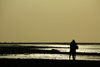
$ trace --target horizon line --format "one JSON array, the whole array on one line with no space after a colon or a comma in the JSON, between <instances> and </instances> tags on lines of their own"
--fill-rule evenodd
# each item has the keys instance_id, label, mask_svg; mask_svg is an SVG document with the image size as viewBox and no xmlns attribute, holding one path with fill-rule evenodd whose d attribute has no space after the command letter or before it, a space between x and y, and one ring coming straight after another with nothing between
<instances>
[{"instance_id":1,"label":"horizon line","mask_svg":"<svg viewBox=\"0 0 100 67\"><path fill-rule=\"evenodd\" d=\"M70 42L0 42L0 44L70 44ZM100 44L100 43L96 42L95 43L93 42L94 43L90 42L75 42L78 44L89 44L87 45L92 44Z\"/></svg>"}]
</instances>

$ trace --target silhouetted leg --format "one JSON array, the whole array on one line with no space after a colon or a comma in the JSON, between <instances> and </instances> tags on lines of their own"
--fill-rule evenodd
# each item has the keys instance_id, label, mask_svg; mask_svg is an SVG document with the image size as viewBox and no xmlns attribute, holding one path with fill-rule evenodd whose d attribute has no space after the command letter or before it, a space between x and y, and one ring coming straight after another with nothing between
<instances>
[{"instance_id":1,"label":"silhouetted leg","mask_svg":"<svg viewBox=\"0 0 100 67\"><path fill-rule=\"evenodd\" d=\"M71 54L70 52L69 59L70 61Z\"/></svg>"},{"instance_id":2,"label":"silhouetted leg","mask_svg":"<svg viewBox=\"0 0 100 67\"><path fill-rule=\"evenodd\" d=\"M73 60L75 60L76 54L75 56L75 52L72 56L73 56Z\"/></svg>"},{"instance_id":3,"label":"silhouetted leg","mask_svg":"<svg viewBox=\"0 0 100 67\"><path fill-rule=\"evenodd\" d=\"M76 59L76 54L75 52L74 58Z\"/></svg>"},{"instance_id":4,"label":"silhouetted leg","mask_svg":"<svg viewBox=\"0 0 100 67\"><path fill-rule=\"evenodd\" d=\"M73 59L74 61L75 59L74 54L72 55Z\"/></svg>"}]
</instances>

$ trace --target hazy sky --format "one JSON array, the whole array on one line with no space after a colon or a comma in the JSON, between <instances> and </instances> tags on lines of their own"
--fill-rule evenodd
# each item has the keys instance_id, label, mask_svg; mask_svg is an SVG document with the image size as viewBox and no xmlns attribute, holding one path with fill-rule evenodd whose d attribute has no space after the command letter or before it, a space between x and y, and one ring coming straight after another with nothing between
<instances>
[{"instance_id":1,"label":"hazy sky","mask_svg":"<svg viewBox=\"0 0 100 67\"><path fill-rule=\"evenodd\" d=\"M100 0L0 0L0 42L69 42L73 39L75 39L77 43L78 42L100 42Z\"/></svg>"}]
</instances>

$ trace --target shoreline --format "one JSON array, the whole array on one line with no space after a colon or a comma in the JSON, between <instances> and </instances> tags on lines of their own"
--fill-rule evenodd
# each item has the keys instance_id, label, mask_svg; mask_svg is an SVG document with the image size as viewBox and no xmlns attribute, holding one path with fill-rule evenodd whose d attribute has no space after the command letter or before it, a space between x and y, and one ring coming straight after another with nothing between
<instances>
[{"instance_id":1,"label":"shoreline","mask_svg":"<svg viewBox=\"0 0 100 67\"><path fill-rule=\"evenodd\" d=\"M47 44L45 45L49 44L47 45L52 44L56 44L54 45L58 44L56 45L62 45L60 44L65 45L69 45L71 43L69 42L0 42L0 44L45 44L43 45ZM100 45L100 43L93 43L83 42L85 43L81 42L77 42L77 44L84 45Z\"/></svg>"}]
</instances>

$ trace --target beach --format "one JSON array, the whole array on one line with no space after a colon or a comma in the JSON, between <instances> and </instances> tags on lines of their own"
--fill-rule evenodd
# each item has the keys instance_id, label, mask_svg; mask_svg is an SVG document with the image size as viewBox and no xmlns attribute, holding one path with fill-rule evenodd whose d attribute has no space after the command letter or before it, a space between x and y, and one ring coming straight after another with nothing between
<instances>
[{"instance_id":1,"label":"beach","mask_svg":"<svg viewBox=\"0 0 100 67\"><path fill-rule=\"evenodd\" d=\"M31 54L25 53L27 54L6 54L0 55L0 58L3 59L44 59L57 60L69 60L69 54ZM88 55L76 55L76 60L84 60L89 61L87 60L92 61L100 61L100 56ZM71 56L71 60L74 60L72 58Z\"/></svg>"},{"instance_id":2,"label":"beach","mask_svg":"<svg viewBox=\"0 0 100 67\"><path fill-rule=\"evenodd\" d=\"M69 60L69 45L65 45L61 44L62 45L55 44L57 45L53 44L0 44L0 58L3 58L8 59L6 58L13 59L54 59L58 60L56 59L60 60L58 59L63 60ZM76 50L76 60L87 60L100 61L100 45L78 45L79 47L80 48Z\"/></svg>"},{"instance_id":3,"label":"beach","mask_svg":"<svg viewBox=\"0 0 100 67\"><path fill-rule=\"evenodd\" d=\"M81 48L77 50L76 59L77 60L73 61L72 57L70 61L69 58L69 45L46 45L48 44L44 45L28 44L25 45L24 43L24 45L20 44L19 45L15 44L7 44L9 45L5 44L7 45L1 45L0 48L0 61L1 59L3 64L4 62L4 64L9 66L10 65L12 66L20 64L22 66L27 66L31 65L34 66L34 65L38 66L40 65L45 66L49 65L54 66L66 66L70 65L69 66L73 65L80 66L85 66L86 64L90 66L93 65L98 65L100 61L100 54L98 48L99 50L99 45L86 45L88 46L84 45L86 46L82 45L79 45L79 48ZM3 65L2 63L1 65Z\"/></svg>"}]
</instances>

